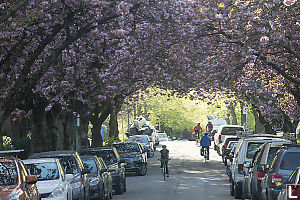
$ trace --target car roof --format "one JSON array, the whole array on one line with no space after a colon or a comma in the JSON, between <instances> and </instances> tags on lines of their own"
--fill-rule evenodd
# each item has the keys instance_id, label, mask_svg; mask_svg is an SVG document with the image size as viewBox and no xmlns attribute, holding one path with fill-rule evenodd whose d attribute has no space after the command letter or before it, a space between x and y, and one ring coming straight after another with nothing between
<instances>
[{"instance_id":1,"label":"car roof","mask_svg":"<svg viewBox=\"0 0 300 200\"><path fill-rule=\"evenodd\" d=\"M268 141L272 142L270 141L274 142L287 141L281 138L265 137L245 137L247 138L242 138L246 141L264 141L268 142Z\"/></svg>"},{"instance_id":2,"label":"car roof","mask_svg":"<svg viewBox=\"0 0 300 200\"><path fill-rule=\"evenodd\" d=\"M239 127L243 128L243 126L237 125L220 125L220 128L225 127L238 127L241 128Z\"/></svg>"},{"instance_id":3,"label":"car roof","mask_svg":"<svg viewBox=\"0 0 300 200\"><path fill-rule=\"evenodd\" d=\"M113 150L113 147L95 147L93 148L86 148L79 151L79 152L86 151L102 151L105 150L103 151L108 150Z\"/></svg>"},{"instance_id":4,"label":"car roof","mask_svg":"<svg viewBox=\"0 0 300 200\"><path fill-rule=\"evenodd\" d=\"M83 155L79 157L83 158L81 159L93 158L97 157L93 155Z\"/></svg>"},{"instance_id":5,"label":"car roof","mask_svg":"<svg viewBox=\"0 0 300 200\"><path fill-rule=\"evenodd\" d=\"M40 163L49 163L47 162L51 163L50 162L54 163L52 162L56 162L59 160L56 158L40 158L36 159L29 159L23 160L24 164Z\"/></svg>"},{"instance_id":6,"label":"car roof","mask_svg":"<svg viewBox=\"0 0 300 200\"><path fill-rule=\"evenodd\" d=\"M34 154L28 157L31 159L34 158L48 157L57 156L64 156L73 155L77 152L76 151L70 150L66 150L64 151L55 151L43 152Z\"/></svg>"},{"instance_id":7,"label":"car roof","mask_svg":"<svg viewBox=\"0 0 300 200\"><path fill-rule=\"evenodd\" d=\"M148 137L148 135L131 135L133 136L129 136L132 137Z\"/></svg>"}]
</instances>

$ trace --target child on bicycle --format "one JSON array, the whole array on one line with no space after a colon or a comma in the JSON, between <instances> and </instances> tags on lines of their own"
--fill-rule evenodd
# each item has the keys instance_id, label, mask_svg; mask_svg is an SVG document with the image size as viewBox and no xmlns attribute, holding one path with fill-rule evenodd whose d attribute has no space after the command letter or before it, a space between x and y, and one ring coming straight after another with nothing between
<instances>
[{"instance_id":1,"label":"child on bicycle","mask_svg":"<svg viewBox=\"0 0 300 200\"><path fill-rule=\"evenodd\" d=\"M207 132L206 131L204 137L203 135L200 141L201 149L201 156L205 155L204 154L204 148L206 148L207 152L207 160L209 160L209 147L211 144L211 142L210 137L209 137Z\"/></svg>"},{"instance_id":2,"label":"child on bicycle","mask_svg":"<svg viewBox=\"0 0 300 200\"><path fill-rule=\"evenodd\" d=\"M160 151L161 155L160 158L161 164L160 169L162 172L163 168L163 163L165 160L166 168L166 173L168 178L169 176L168 165L169 155L169 151L170 150L166 149L166 145L162 145L162 150Z\"/></svg>"}]
</instances>

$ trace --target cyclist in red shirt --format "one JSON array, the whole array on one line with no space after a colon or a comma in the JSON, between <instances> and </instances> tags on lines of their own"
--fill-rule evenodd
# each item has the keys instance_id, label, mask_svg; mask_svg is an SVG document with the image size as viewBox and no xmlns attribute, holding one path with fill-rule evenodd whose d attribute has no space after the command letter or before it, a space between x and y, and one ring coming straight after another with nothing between
<instances>
[{"instance_id":1,"label":"cyclist in red shirt","mask_svg":"<svg viewBox=\"0 0 300 200\"><path fill-rule=\"evenodd\" d=\"M200 123L198 123L194 128L195 135L196 135L198 139L200 135L198 134L202 133L202 130L203 132L201 125L200 127Z\"/></svg>"}]
</instances>

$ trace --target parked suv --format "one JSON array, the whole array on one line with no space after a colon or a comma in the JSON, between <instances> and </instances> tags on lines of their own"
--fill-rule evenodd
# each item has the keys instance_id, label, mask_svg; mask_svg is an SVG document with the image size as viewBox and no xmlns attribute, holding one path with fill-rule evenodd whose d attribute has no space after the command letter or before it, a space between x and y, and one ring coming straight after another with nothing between
<instances>
[{"instance_id":1,"label":"parked suv","mask_svg":"<svg viewBox=\"0 0 300 200\"><path fill-rule=\"evenodd\" d=\"M136 142L128 142L126 143L117 143L112 145L117 149L117 150L122 158L125 160L125 166L126 172L135 172L139 175L143 175L142 176L146 175L147 171L147 150L145 150L141 144Z\"/></svg>"},{"instance_id":2,"label":"parked suv","mask_svg":"<svg viewBox=\"0 0 300 200\"><path fill-rule=\"evenodd\" d=\"M235 198L241 198L242 196L242 192L243 188L242 185L244 178L245 173L247 173L249 169L252 160L255 153L260 146L266 142L271 142L276 140L279 141L285 141L285 140L277 138L257 137L245 137L240 139L237 145L232 164L231 173L232 178L230 178L231 182L230 189L231 194L235 196Z\"/></svg>"},{"instance_id":3,"label":"parked suv","mask_svg":"<svg viewBox=\"0 0 300 200\"><path fill-rule=\"evenodd\" d=\"M95 148L90 148L84 149L80 151L79 152L80 155L88 155L100 157L103 159L111 174L113 182L113 188L117 194L122 194L127 191L126 190L126 181L124 163L124 159L121 159L119 154L115 148L113 147L99 147Z\"/></svg>"},{"instance_id":4,"label":"parked suv","mask_svg":"<svg viewBox=\"0 0 300 200\"><path fill-rule=\"evenodd\" d=\"M89 173L89 170L84 168L82 161L79 155L76 151L68 150L64 150L66 151L54 151L38 153L35 154L30 156L29 159L48 158L58 158L66 174L72 174L73 178L70 182L72 190L72 198L74 199L78 199L82 200L90 198L89 197L89 182L87 178L87 173Z\"/></svg>"},{"instance_id":5,"label":"parked suv","mask_svg":"<svg viewBox=\"0 0 300 200\"><path fill-rule=\"evenodd\" d=\"M27 170L23 163L20 159L6 156L4 155L12 153L16 153L16 151L0 151L0 199L3 200L14 199L25 200L29 199L34 200L40 200L40 195L38 189L36 185L37 180L37 176L33 175L29 175Z\"/></svg>"},{"instance_id":6,"label":"parked suv","mask_svg":"<svg viewBox=\"0 0 300 200\"><path fill-rule=\"evenodd\" d=\"M238 132L243 131L245 131L244 130L243 126L233 125L221 125L218 130L218 131L214 136L214 150L216 150L220 156L221 154L221 147L223 146L224 140L226 136L236 136Z\"/></svg>"},{"instance_id":7,"label":"parked suv","mask_svg":"<svg viewBox=\"0 0 300 200\"><path fill-rule=\"evenodd\" d=\"M267 169L261 169L261 171L266 174L262 180L261 185L262 188L261 195L264 199L276 199L282 188L283 183L287 181L289 179L288 178L297 167L300 166L300 145L292 144L294 145L285 145L280 149L278 151L275 155L273 159L269 168Z\"/></svg>"},{"instance_id":8,"label":"parked suv","mask_svg":"<svg viewBox=\"0 0 300 200\"><path fill-rule=\"evenodd\" d=\"M245 198L260 199L262 198L259 195L261 191L261 181L262 179L265 175L260 169L264 168L269 166L276 152L281 148L283 144L290 144L291 142L287 140L283 141L279 140L279 141L275 140L275 141L265 143L259 147L254 156L252 162L250 166L249 173L245 176L243 184L243 190L244 194L243 195Z\"/></svg>"}]
</instances>

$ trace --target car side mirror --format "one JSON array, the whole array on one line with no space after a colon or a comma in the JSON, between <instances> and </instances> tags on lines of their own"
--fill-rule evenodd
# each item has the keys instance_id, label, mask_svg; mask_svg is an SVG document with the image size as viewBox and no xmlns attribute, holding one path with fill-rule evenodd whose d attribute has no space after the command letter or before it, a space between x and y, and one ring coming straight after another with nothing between
<instances>
[{"instance_id":1,"label":"car side mirror","mask_svg":"<svg viewBox=\"0 0 300 200\"><path fill-rule=\"evenodd\" d=\"M26 183L30 185L31 184L36 184L37 182L37 176L35 175L28 175L27 177L26 175L25 182Z\"/></svg>"},{"instance_id":2,"label":"car side mirror","mask_svg":"<svg viewBox=\"0 0 300 200\"><path fill-rule=\"evenodd\" d=\"M109 171L105 168L102 168L100 171L100 173L103 173Z\"/></svg>"},{"instance_id":3,"label":"car side mirror","mask_svg":"<svg viewBox=\"0 0 300 200\"><path fill-rule=\"evenodd\" d=\"M88 169L84 168L81 172L81 174L87 174L91 172L90 169Z\"/></svg>"},{"instance_id":4,"label":"car side mirror","mask_svg":"<svg viewBox=\"0 0 300 200\"><path fill-rule=\"evenodd\" d=\"M243 167L246 168L250 168L251 167L251 163L249 161L245 161L247 162L244 162Z\"/></svg>"},{"instance_id":5,"label":"car side mirror","mask_svg":"<svg viewBox=\"0 0 300 200\"><path fill-rule=\"evenodd\" d=\"M68 181L72 180L74 178L72 174L66 174L65 176L65 180Z\"/></svg>"}]
</instances>

